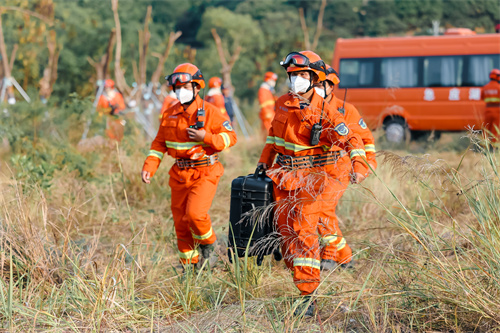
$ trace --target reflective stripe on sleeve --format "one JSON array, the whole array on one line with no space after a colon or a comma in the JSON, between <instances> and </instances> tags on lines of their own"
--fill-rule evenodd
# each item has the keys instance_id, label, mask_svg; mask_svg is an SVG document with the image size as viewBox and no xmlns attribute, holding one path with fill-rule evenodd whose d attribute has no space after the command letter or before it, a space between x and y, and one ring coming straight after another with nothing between
<instances>
[{"instance_id":1,"label":"reflective stripe on sleeve","mask_svg":"<svg viewBox=\"0 0 500 333\"><path fill-rule=\"evenodd\" d=\"M211 227L211 229L205 234L203 235L197 235L192 232L192 237L195 239L199 240L203 240L207 239L211 237L213 232Z\"/></svg>"},{"instance_id":2,"label":"reflective stripe on sleeve","mask_svg":"<svg viewBox=\"0 0 500 333\"><path fill-rule=\"evenodd\" d=\"M230 138L228 134L224 132L217 134L219 135L223 138L225 147L223 148L228 148L230 144Z\"/></svg>"},{"instance_id":3,"label":"reflective stripe on sleeve","mask_svg":"<svg viewBox=\"0 0 500 333\"><path fill-rule=\"evenodd\" d=\"M179 251L178 253L180 258L190 260L198 256L199 254L197 250L190 250L192 251L183 252Z\"/></svg>"},{"instance_id":4,"label":"reflective stripe on sleeve","mask_svg":"<svg viewBox=\"0 0 500 333\"><path fill-rule=\"evenodd\" d=\"M362 149L352 149L350 153L350 157L351 159L356 156L361 156L366 157L366 154L364 150Z\"/></svg>"},{"instance_id":5,"label":"reflective stripe on sleeve","mask_svg":"<svg viewBox=\"0 0 500 333\"><path fill-rule=\"evenodd\" d=\"M192 148L193 147L198 145L207 146L207 145L202 142L177 142L165 141L167 148L171 148L177 150L187 150Z\"/></svg>"},{"instance_id":6,"label":"reflective stripe on sleeve","mask_svg":"<svg viewBox=\"0 0 500 333\"><path fill-rule=\"evenodd\" d=\"M153 156L159 158L161 160L163 159L164 155L165 154L159 151L154 150L150 150L148 156L149 158L149 156Z\"/></svg>"},{"instance_id":7,"label":"reflective stripe on sleeve","mask_svg":"<svg viewBox=\"0 0 500 333\"><path fill-rule=\"evenodd\" d=\"M259 107L263 108L267 106L273 105L276 103L272 100L269 100L265 102L259 105L261 106Z\"/></svg>"},{"instance_id":8,"label":"reflective stripe on sleeve","mask_svg":"<svg viewBox=\"0 0 500 333\"><path fill-rule=\"evenodd\" d=\"M283 139L279 137L274 137L268 136L266 139L266 144L274 144L278 146L283 147L288 150L291 150L295 152L311 149L318 148L322 147L325 151L329 149L329 147L323 146L305 146L289 142L287 142Z\"/></svg>"},{"instance_id":9,"label":"reflective stripe on sleeve","mask_svg":"<svg viewBox=\"0 0 500 333\"><path fill-rule=\"evenodd\" d=\"M365 147L365 152L371 152L375 153L376 152L375 147L375 145L373 144L366 144Z\"/></svg>"},{"instance_id":10,"label":"reflective stripe on sleeve","mask_svg":"<svg viewBox=\"0 0 500 333\"><path fill-rule=\"evenodd\" d=\"M274 144L275 142L275 137L267 136L266 140L266 144Z\"/></svg>"},{"instance_id":11,"label":"reflective stripe on sleeve","mask_svg":"<svg viewBox=\"0 0 500 333\"><path fill-rule=\"evenodd\" d=\"M320 269L320 261L312 258L294 258L293 261L293 265L294 267L298 266L302 266L311 267L316 269Z\"/></svg>"},{"instance_id":12,"label":"reflective stripe on sleeve","mask_svg":"<svg viewBox=\"0 0 500 333\"><path fill-rule=\"evenodd\" d=\"M500 98L496 97L487 97L489 98L485 98L484 101L484 102L489 103L493 103L500 102Z\"/></svg>"}]
</instances>

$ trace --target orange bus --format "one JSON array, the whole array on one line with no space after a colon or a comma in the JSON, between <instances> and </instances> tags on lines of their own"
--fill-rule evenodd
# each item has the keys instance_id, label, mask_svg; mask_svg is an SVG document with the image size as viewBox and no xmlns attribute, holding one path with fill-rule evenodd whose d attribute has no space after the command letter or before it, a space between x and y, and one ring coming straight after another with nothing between
<instances>
[{"instance_id":1,"label":"orange bus","mask_svg":"<svg viewBox=\"0 0 500 333\"><path fill-rule=\"evenodd\" d=\"M332 66L339 71L340 83L335 89L335 95L342 99L347 90L347 100L356 106L370 128L375 129L382 127L389 142L402 142L410 133L415 137L428 131L463 131L469 128L481 128L484 115L485 106L481 99L481 87L489 81L488 74L494 68L500 68L500 34L483 34L481 35L463 35L338 39L336 44Z\"/></svg>"}]
</instances>

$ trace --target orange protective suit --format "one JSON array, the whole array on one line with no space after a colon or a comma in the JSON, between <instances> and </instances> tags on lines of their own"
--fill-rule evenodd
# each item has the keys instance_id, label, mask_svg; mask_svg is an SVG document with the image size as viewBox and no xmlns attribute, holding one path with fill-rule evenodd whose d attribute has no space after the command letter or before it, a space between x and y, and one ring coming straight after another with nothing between
<instances>
[{"instance_id":1,"label":"orange protective suit","mask_svg":"<svg viewBox=\"0 0 500 333\"><path fill-rule=\"evenodd\" d=\"M162 106L160 113L160 117L158 118L162 119L163 115L166 111L167 110L177 102L179 101L177 99L170 96L171 95L166 95L163 101Z\"/></svg>"},{"instance_id":2,"label":"orange protective suit","mask_svg":"<svg viewBox=\"0 0 500 333\"><path fill-rule=\"evenodd\" d=\"M500 135L500 83L492 79L489 83L482 87L482 100L486 103L485 116L486 129L494 135L491 139L492 142L498 142Z\"/></svg>"},{"instance_id":3,"label":"orange protective suit","mask_svg":"<svg viewBox=\"0 0 500 333\"><path fill-rule=\"evenodd\" d=\"M325 218L330 223L320 223L318 229L322 245L321 258L326 259L333 260L339 263L345 264L352 260L352 250L343 236L338 224L338 219L336 215L336 203L322 210ZM375 157L376 152L375 148L373 135L366 125L356 108L350 103L346 103L332 94L332 100L328 103L334 107L343 115L350 130L359 135L363 142L367 160L370 166L375 170L377 163ZM346 190L349 183L349 176L341 180L341 184L344 186L343 191L338 191L338 197L335 198L337 202Z\"/></svg>"},{"instance_id":4,"label":"orange protective suit","mask_svg":"<svg viewBox=\"0 0 500 333\"><path fill-rule=\"evenodd\" d=\"M281 165L276 162L266 173L273 181L276 204L275 213L277 228L282 237L282 251L286 265L294 272L294 282L303 295L312 293L320 284L320 246L317 231L320 223L328 224L327 217L322 212L325 208L336 204L337 197L345 188L344 181L348 179L352 161L355 171L363 174L367 174L367 167L364 162L365 155L360 137L347 128L345 119L336 109L326 103L324 105L322 120L322 130L319 143L310 147L310 137L312 125L320 121L323 99L314 92L310 104L302 109L298 98L291 94L281 95L276 104L276 112L259 162L271 165L277 154L295 157L306 156L308 160L314 155L335 157L335 163L318 166L302 168Z\"/></svg>"},{"instance_id":5,"label":"orange protective suit","mask_svg":"<svg viewBox=\"0 0 500 333\"><path fill-rule=\"evenodd\" d=\"M220 88L211 88L208 92L206 97L205 98L206 101L212 104L218 108L222 114L223 114L227 117L229 117L226 110L225 105L224 97L222 93Z\"/></svg>"},{"instance_id":6,"label":"orange protective suit","mask_svg":"<svg viewBox=\"0 0 500 333\"><path fill-rule=\"evenodd\" d=\"M124 100L122 94L116 90L111 90L113 91L107 93L105 92L100 96L97 107L99 114L107 114L106 125L106 134L109 139L115 140L119 142L123 139L124 131L124 126L123 120L119 119L120 112L126 109Z\"/></svg>"},{"instance_id":7,"label":"orange protective suit","mask_svg":"<svg viewBox=\"0 0 500 333\"><path fill-rule=\"evenodd\" d=\"M188 138L187 128L195 124L197 120L197 110L202 107L203 101L198 95L187 109L180 103L175 104L165 112L157 135L151 146L150 152L143 166L143 171L147 171L154 175L165 153L178 159L169 172L170 177L169 184L172 193L171 200L171 206L177 238L178 251L182 263L198 263L198 257L197 244L213 244L216 239L208 212L215 194L219 180L223 173L223 165L219 162L208 166L180 168L179 159L189 159L188 150L201 144L207 156L213 155L235 144L237 140L236 135L226 117L220 113L220 109L209 103L205 103L206 118L203 129L207 132L203 142L193 142Z\"/></svg>"},{"instance_id":8,"label":"orange protective suit","mask_svg":"<svg viewBox=\"0 0 500 333\"><path fill-rule=\"evenodd\" d=\"M270 127L275 114L275 102L274 89L270 85L265 82L263 82L260 87L258 91L258 96L260 107L260 111L259 116L261 120L262 126L262 130L264 133L264 137L266 137L268 133Z\"/></svg>"}]
</instances>

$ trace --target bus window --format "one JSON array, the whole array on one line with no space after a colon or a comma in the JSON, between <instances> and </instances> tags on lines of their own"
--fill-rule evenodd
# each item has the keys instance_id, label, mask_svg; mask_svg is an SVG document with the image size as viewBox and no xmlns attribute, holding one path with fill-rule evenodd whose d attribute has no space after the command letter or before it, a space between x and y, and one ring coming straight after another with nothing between
<instances>
[{"instance_id":1,"label":"bus window","mask_svg":"<svg viewBox=\"0 0 500 333\"><path fill-rule=\"evenodd\" d=\"M447 87L454 86L458 87L462 85L463 62L463 57L449 56L439 56L435 57L425 57L423 62L424 70L424 87Z\"/></svg>"},{"instance_id":2,"label":"bus window","mask_svg":"<svg viewBox=\"0 0 500 333\"><path fill-rule=\"evenodd\" d=\"M387 88L412 87L418 86L418 60L415 56L411 58L388 58L382 59L381 66L382 87Z\"/></svg>"},{"instance_id":3,"label":"bus window","mask_svg":"<svg viewBox=\"0 0 500 333\"><path fill-rule=\"evenodd\" d=\"M500 59L500 55L474 55L469 57L469 66L467 84L469 86L482 86L489 82L489 75L490 71L494 68L499 68Z\"/></svg>"},{"instance_id":4,"label":"bus window","mask_svg":"<svg viewBox=\"0 0 500 333\"><path fill-rule=\"evenodd\" d=\"M340 62L340 71L342 74L342 79L340 83L340 87L356 88L357 87L375 87L375 59L342 59Z\"/></svg>"}]
</instances>

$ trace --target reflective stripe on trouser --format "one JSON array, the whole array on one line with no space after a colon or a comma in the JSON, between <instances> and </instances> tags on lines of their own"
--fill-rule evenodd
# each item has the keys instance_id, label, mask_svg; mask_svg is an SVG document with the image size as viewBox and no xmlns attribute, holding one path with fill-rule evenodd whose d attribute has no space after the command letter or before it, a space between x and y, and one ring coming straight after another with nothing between
<instances>
[{"instance_id":1,"label":"reflective stripe on trouser","mask_svg":"<svg viewBox=\"0 0 500 333\"><path fill-rule=\"evenodd\" d=\"M486 125L486 130L490 133L487 133L487 134L492 142L498 142L500 137L500 107L487 107L485 111L485 118L484 122Z\"/></svg>"},{"instance_id":2,"label":"reflective stripe on trouser","mask_svg":"<svg viewBox=\"0 0 500 333\"><path fill-rule=\"evenodd\" d=\"M352 251L342 234L342 233L338 225L338 219L336 215L336 207L340 198L341 198L347 188L349 181L347 172L339 181L339 190L330 199L332 204L324 207L320 214L320 221L318 225L318 232L320 236L321 250L321 259L326 259L333 260L339 263L347 263L351 261L352 257Z\"/></svg>"},{"instance_id":3,"label":"reflective stripe on trouser","mask_svg":"<svg viewBox=\"0 0 500 333\"><path fill-rule=\"evenodd\" d=\"M211 244L215 242L216 236L213 231L210 217L208 211L215 195L220 176L209 175L200 175L200 178L192 181L180 182L171 176L169 182L172 191L171 202L171 206L175 229L177 237L177 244L181 262L186 263L190 262L193 263L198 263L198 252L195 250L198 244ZM198 172L194 169L193 172Z\"/></svg>"}]
</instances>

